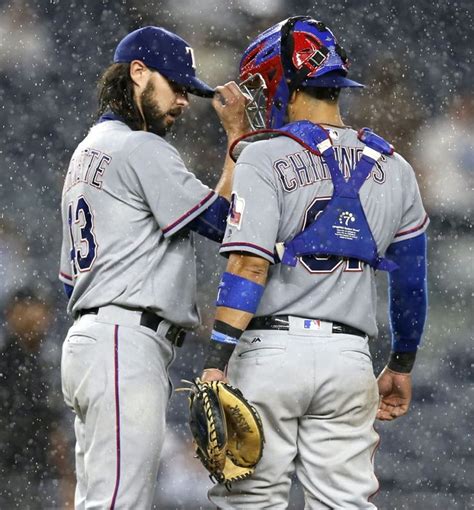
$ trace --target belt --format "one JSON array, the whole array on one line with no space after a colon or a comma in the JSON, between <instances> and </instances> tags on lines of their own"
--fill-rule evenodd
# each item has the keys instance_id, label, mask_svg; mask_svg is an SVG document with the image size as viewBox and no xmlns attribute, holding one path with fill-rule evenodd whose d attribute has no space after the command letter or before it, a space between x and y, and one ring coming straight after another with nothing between
<instances>
[{"instance_id":1,"label":"belt","mask_svg":"<svg viewBox=\"0 0 474 510\"><path fill-rule=\"evenodd\" d=\"M141 312L140 325L148 328L156 332L160 323L165 320L165 319L149 311L143 310L137 310L137 312ZM185 338L186 332L183 328L173 324L172 323L165 335L166 339L172 344L178 347L182 346ZM77 317L81 317L84 315L90 314L97 315L99 312L99 308L92 308L88 309L83 309L77 312Z\"/></svg>"},{"instance_id":2,"label":"belt","mask_svg":"<svg viewBox=\"0 0 474 510\"><path fill-rule=\"evenodd\" d=\"M253 318L246 329L249 330L289 330L289 315L275 315L273 316L262 316ZM337 322L332 322L332 333L339 334L346 334L366 337L366 333L356 328Z\"/></svg>"}]
</instances>

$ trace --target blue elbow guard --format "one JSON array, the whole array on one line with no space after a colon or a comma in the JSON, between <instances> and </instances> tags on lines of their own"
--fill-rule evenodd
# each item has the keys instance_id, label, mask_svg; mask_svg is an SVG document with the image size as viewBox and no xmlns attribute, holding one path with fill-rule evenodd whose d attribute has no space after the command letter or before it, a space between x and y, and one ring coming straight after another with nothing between
<instances>
[{"instance_id":1,"label":"blue elbow guard","mask_svg":"<svg viewBox=\"0 0 474 510\"><path fill-rule=\"evenodd\" d=\"M236 309L255 314L264 291L264 286L258 284L250 280L228 272L224 272L218 288L218 293L216 305Z\"/></svg>"},{"instance_id":2,"label":"blue elbow guard","mask_svg":"<svg viewBox=\"0 0 474 510\"><path fill-rule=\"evenodd\" d=\"M211 206L189 223L189 228L195 232L212 240L218 242L222 242L226 227L226 221L230 205L228 201L220 195Z\"/></svg>"}]
</instances>

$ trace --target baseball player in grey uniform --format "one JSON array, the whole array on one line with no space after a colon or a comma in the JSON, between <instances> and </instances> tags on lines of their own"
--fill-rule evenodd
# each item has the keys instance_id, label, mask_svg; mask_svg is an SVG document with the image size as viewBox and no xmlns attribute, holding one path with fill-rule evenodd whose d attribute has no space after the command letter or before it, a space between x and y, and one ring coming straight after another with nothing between
<instances>
[{"instance_id":1,"label":"baseball player in grey uniform","mask_svg":"<svg viewBox=\"0 0 474 510\"><path fill-rule=\"evenodd\" d=\"M347 77L347 57L330 30L323 23L307 17L294 17L277 24L259 36L244 53L240 68L242 87L253 95L248 117L255 131L235 145L232 152L239 155L235 171L231 209L221 252L230 259L219 286L216 317L202 380L230 380L256 407L261 414L266 442L262 459L251 478L234 483L229 489L218 485L211 490L210 499L221 509L287 509L292 473L296 473L304 489L307 509L373 509L370 498L378 489L372 461L379 435L373 430L374 419L391 420L408 412L411 395L410 375L426 316L426 229L428 222L412 167L384 140L366 128L358 133L343 123L337 103L341 89L362 86ZM368 342L377 335L374 273L376 269L390 271L390 315L393 337L391 358L376 382Z\"/></svg>"},{"instance_id":2,"label":"baseball player in grey uniform","mask_svg":"<svg viewBox=\"0 0 474 510\"><path fill-rule=\"evenodd\" d=\"M198 325L199 317L196 305L195 270L192 230L218 241L223 237L230 196L233 161L228 157L215 192L200 182L186 167L177 151L163 137L188 104L188 93L214 98L213 105L231 142L248 130L245 112L245 97L234 81L214 90L196 77L193 50L182 38L159 27L145 27L127 35L117 46L113 65L106 70L100 82L100 118L74 152L66 176L62 198L63 239L60 275L69 296L68 310L75 320L63 344L62 382L65 401L75 412L77 486L75 504L77 509L146 509L151 507L165 429L165 413L171 389L167 373L176 347L182 343L184 330Z\"/></svg>"}]
</instances>

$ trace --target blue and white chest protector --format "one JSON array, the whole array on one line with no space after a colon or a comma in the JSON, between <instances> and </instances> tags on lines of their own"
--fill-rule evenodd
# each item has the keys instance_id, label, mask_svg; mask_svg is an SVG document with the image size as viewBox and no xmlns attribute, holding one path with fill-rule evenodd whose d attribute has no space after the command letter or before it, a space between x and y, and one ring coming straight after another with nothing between
<instances>
[{"instance_id":1,"label":"blue and white chest protector","mask_svg":"<svg viewBox=\"0 0 474 510\"><path fill-rule=\"evenodd\" d=\"M350 177L346 182L337 162L329 134L323 127L308 121L300 121L285 126L277 132L282 135L291 137L316 154L321 156L329 168L334 188L333 195L326 207L304 230L288 241L277 244L276 249L282 263L294 267L297 262L297 257L311 255L323 256L332 255L360 260L379 270L391 271L397 268L395 263L380 256L377 246L371 231L359 197L359 191L378 160L384 155L393 155L393 146L367 128L360 130L358 136L361 141L365 143L361 158L351 172Z\"/></svg>"}]
</instances>

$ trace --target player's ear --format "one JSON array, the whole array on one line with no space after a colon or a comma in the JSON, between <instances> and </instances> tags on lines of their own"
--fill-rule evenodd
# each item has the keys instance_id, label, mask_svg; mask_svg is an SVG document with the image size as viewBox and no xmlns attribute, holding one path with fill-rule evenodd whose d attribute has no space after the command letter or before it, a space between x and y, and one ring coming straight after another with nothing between
<instances>
[{"instance_id":1,"label":"player's ear","mask_svg":"<svg viewBox=\"0 0 474 510\"><path fill-rule=\"evenodd\" d=\"M144 63L138 60L133 60L130 64L130 77L134 84L140 88L144 88L144 87L148 81L150 71Z\"/></svg>"}]
</instances>

